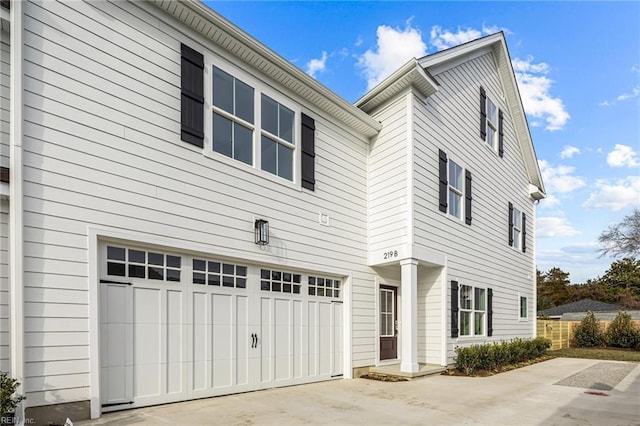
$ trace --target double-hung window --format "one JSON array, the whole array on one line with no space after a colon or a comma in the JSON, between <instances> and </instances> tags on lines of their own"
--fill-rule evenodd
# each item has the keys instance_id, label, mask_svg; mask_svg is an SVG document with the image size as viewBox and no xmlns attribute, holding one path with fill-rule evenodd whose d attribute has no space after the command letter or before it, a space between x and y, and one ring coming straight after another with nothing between
<instances>
[{"instance_id":1,"label":"double-hung window","mask_svg":"<svg viewBox=\"0 0 640 426\"><path fill-rule=\"evenodd\" d=\"M485 336L486 303L486 290L483 288L461 285L459 293L459 317L460 336Z\"/></svg>"},{"instance_id":2,"label":"double-hung window","mask_svg":"<svg viewBox=\"0 0 640 426\"><path fill-rule=\"evenodd\" d=\"M457 218L462 219L463 203L463 197L464 189L463 185L464 181L463 168L458 165L453 161L449 159L448 182L448 213Z\"/></svg>"},{"instance_id":3,"label":"double-hung window","mask_svg":"<svg viewBox=\"0 0 640 426\"><path fill-rule=\"evenodd\" d=\"M491 99L488 96L486 99L487 123L486 132L486 144L496 151L498 151L498 109Z\"/></svg>"},{"instance_id":4,"label":"double-hung window","mask_svg":"<svg viewBox=\"0 0 640 426\"><path fill-rule=\"evenodd\" d=\"M527 307L528 302L527 297L521 296L519 298L519 319L524 320L528 318L528 314Z\"/></svg>"},{"instance_id":5,"label":"double-hung window","mask_svg":"<svg viewBox=\"0 0 640 426\"><path fill-rule=\"evenodd\" d=\"M294 181L294 155L296 147L295 128L295 111L272 97L251 86L240 79L213 65L212 150L215 152L290 181Z\"/></svg>"},{"instance_id":6,"label":"double-hung window","mask_svg":"<svg viewBox=\"0 0 640 426\"><path fill-rule=\"evenodd\" d=\"M263 93L261 99L261 169L289 180L293 180L293 155L295 147L294 142L294 112Z\"/></svg>"},{"instance_id":7,"label":"double-hung window","mask_svg":"<svg viewBox=\"0 0 640 426\"><path fill-rule=\"evenodd\" d=\"M213 71L213 139L212 150L250 165L254 164L253 146L254 132L254 89L245 83L220 69L214 66Z\"/></svg>"},{"instance_id":8,"label":"double-hung window","mask_svg":"<svg viewBox=\"0 0 640 426\"><path fill-rule=\"evenodd\" d=\"M517 249L521 249L522 239L522 215L521 211L514 207L513 209L512 218L513 224L512 231L513 247Z\"/></svg>"}]
</instances>

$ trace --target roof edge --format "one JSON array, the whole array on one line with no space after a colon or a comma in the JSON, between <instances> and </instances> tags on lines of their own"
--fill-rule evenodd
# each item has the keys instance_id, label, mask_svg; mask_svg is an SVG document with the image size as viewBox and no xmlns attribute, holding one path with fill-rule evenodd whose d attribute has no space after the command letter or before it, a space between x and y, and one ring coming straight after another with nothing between
<instances>
[{"instance_id":1,"label":"roof edge","mask_svg":"<svg viewBox=\"0 0 640 426\"><path fill-rule=\"evenodd\" d=\"M160 0L148 0L153 4L236 57L252 66L324 111L334 116L348 126L369 138L376 135L381 129L381 124L291 63L203 3L199 0L182 0L178 1ZM212 30L205 24L208 23L219 31Z\"/></svg>"},{"instance_id":2,"label":"roof edge","mask_svg":"<svg viewBox=\"0 0 640 426\"><path fill-rule=\"evenodd\" d=\"M438 84L434 78L421 66L416 58L412 58L393 73L366 93L358 100L353 104L366 112L370 112L408 87L415 87L422 96L427 97L438 91Z\"/></svg>"}]
</instances>

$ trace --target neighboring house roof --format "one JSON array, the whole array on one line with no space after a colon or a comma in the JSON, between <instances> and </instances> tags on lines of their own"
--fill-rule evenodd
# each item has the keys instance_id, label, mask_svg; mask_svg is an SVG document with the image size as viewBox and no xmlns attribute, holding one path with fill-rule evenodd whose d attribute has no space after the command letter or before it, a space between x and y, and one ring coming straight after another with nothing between
<instances>
[{"instance_id":1,"label":"neighboring house roof","mask_svg":"<svg viewBox=\"0 0 640 426\"><path fill-rule=\"evenodd\" d=\"M584 319L588 312L572 312L563 314L560 319L562 321L580 321ZM612 321L618 314L619 310L624 310L620 309L614 312L594 312L594 315L597 320ZM640 310L631 310L626 312L631 316L632 320L640 321Z\"/></svg>"},{"instance_id":2,"label":"neighboring house roof","mask_svg":"<svg viewBox=\"0 0 640 426\"><path fill-rule=\"evenodd\" d=\"M493 53L506 97L506 102L515 126L516 135L530 183L535 188L530 188L530 194L535 199L541 199L545 197L545 190L523 105L518 88L510 57L503 32L498 32L421 58L417 61L429 72L437 76L437 70L455 65L463 61L468 60L490 51Z\"/></svg>"},{"instance_id":3,"label":"neighboring house roof","mask_svg":"<svg viewBox=\"0 0 640 426\"><path fill-rule=\"evenodd\" d=\"M248 64L324 111L361 133L370 138L376 135L381 129L381 124L363 111L357 108L288 61L267 47L198 0L169 1L165 0L149 0L154 4L216 44L240 60Z\"/></svg>"},{"instance_id":4,"label":"neighboring house roof","mask_svg":"<svg viewBox=\"0 0 640 426\"><path fill-rule=\"evenodd\" d=\"M558 306L538 312L538 316L559 317L566 313L585 313L589 311L596 312L613 312L617 313L619 310L623 310L623 308L614 304L591 300L592 299L585 299L578 301Z\"/></svg>"}]
</instances>

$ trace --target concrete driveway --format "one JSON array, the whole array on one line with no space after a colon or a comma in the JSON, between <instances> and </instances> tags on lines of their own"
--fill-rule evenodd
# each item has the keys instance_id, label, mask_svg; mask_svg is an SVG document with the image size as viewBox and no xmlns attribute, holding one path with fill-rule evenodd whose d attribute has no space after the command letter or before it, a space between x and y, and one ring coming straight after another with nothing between
<instances>
[{"instance_id":1,"label":"concrete driveway","mask_svg":"<svg viewBox=\"0 0 640 426\"><path fill-rule=\"evenodd\" d=\"M451 425L470 424L493 425L640 425L640 364L609 361L558 358L487 378L475 378L444 376L431 376L407 382L382 382L363 379L334 381L254 392L107 414L97 421L75 422L75 425L287 425L291 424L386 425Z\"/></svg>"}]
</instances>

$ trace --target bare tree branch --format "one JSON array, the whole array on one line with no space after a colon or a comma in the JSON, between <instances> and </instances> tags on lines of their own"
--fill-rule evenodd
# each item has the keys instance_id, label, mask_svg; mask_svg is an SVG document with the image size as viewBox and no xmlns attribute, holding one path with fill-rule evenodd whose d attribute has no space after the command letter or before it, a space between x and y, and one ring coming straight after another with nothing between
<instances>
[{"instance_id":1,"label":"bare tree branch","mask_svg":"<svg viewBox=\"0 0 640 426\"><path fill-rule=\"evenodd\" d=\"M640 254L640 210L636 209L629 215L624 217L623 221L615 225L610 226L607 231L602 232L598 240L603 247L599 250L601 254L600 257L607 255L614 257L628 257L637 258Z\"/></svg>"}]
</instances>

